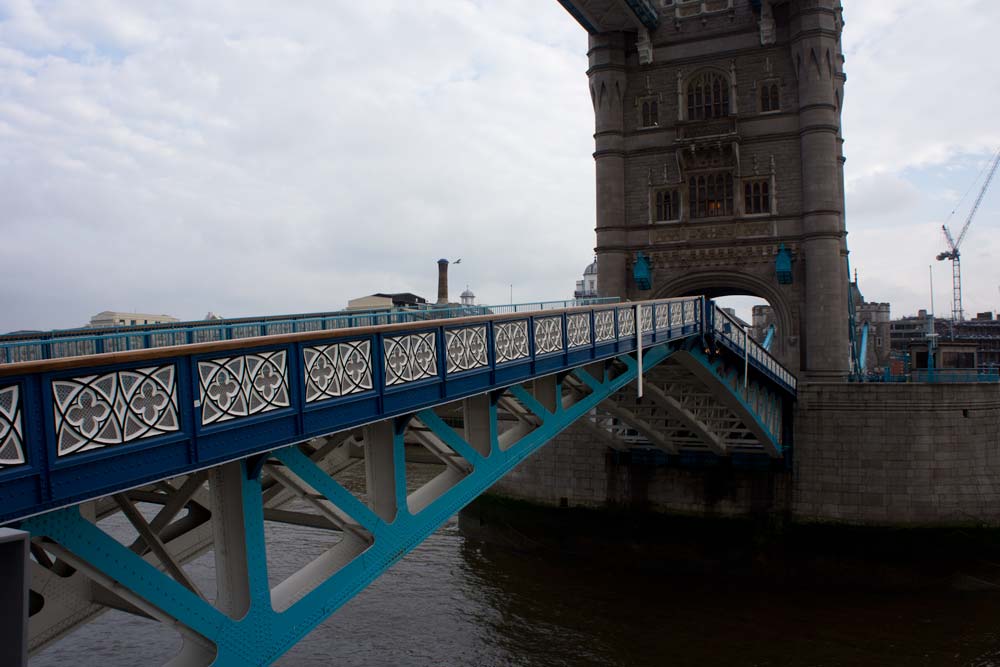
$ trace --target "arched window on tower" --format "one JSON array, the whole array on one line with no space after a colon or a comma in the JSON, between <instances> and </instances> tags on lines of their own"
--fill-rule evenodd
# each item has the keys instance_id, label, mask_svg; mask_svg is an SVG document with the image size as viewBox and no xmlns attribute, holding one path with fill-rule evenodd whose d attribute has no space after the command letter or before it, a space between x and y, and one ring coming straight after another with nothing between
<instances>
[{"instance_id":1,"label":"arched window on tower","mask_svg":"<svg viewBox=\"0 0 1000 667\"><path fill-rule=\"evenodd\" d=\"M703 120L728 116L730 112L730 85L728 79L718 72L705 72L696 76L688 83L687 92L688 120Z\"/></svg>"},{"instance_id":2,"label":"arched window on tower","mask_svg":"<svg viewBox=\"0 0 1000 667\"><path fill-rule=\"evenodd\" d=\"M655 191L653 199L653 210L654 222L660 222L675 221L680 219L680 194L677 190L669 189L661 189Z\"/></svg>"},{"instance_id":3,"label":"arched window on tower","mask_svg":"<svg viewBox=\"0 0 1000 667\"><path fill-rule=\"evenodd\" d=\"M645 128L656 127L659 125L658 107L658 100L655 98L647 98L642 101L641 106L641 127Z\"/></svg>"},{"instance_id":4,"label":"arched window on tower","mask_svg":"<svg viewBox=\"0 0 1000 667\"><path fill-rule=\"evenodd\" d=\"M760 86L760 108L762 113L780 111L780 97L777 83L765 83Z\"/></svg>"},{"instance_id":5,"label":"arched window on tower","mask_svg":"<svg viewBox=\"0 0 1000 667\"><path fill-rule=\"evenodd\" d=\"M768 214L772 212L772 202L770 182L767 178L763 180L758 180L748 181L744 183L744 214L751 215Z\"/></svg>"}]
</instances>

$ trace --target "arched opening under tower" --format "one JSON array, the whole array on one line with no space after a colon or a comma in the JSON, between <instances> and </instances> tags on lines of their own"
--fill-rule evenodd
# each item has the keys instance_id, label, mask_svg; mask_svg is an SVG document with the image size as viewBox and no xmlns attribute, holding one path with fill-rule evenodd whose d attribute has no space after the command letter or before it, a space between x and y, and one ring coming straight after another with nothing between
<instances>
[{"instance_id":1,"label":"arched opening under tower","mask_svg":"<svg viewBox=\"0 0 1000 667\"><path fill-rule=\"evenodd\" d=\"M769 351L790 370L797 373L800 367L799 335L796 315L791 304L793 297L782 293L781 288L754 275L741 273L708 271L689 273L664 284L651 294L650 298L664 298L701 295L714 300L721 308L732 308L736 316L747 324L752 336L763 344L769 327L773 325L774 332Z\"/></svg>"}]
</instances>

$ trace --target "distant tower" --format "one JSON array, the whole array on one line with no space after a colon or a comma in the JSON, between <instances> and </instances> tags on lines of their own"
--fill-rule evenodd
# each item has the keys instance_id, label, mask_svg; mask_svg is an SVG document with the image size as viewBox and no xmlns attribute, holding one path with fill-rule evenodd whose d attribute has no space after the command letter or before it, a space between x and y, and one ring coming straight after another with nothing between
<instances>
[{"instance_id":1,"label":"distant tower","mask_svg":"<svg viewBox=\"0 0 1000 667\"><path fill-rule=\"evenodd\" d=\"M445 305L449 303L448 290L448 270L449 260L442 258L438 260L438 285L436 305Z\"/></svg>"},{"instance_id":2,"label":"distant tower","mask_svg":"<svg viewBox=\"0 0 1000 667\"><path fill-rule=\"evenodd\" d=\"M460 296L461 304L464 306L475 306L475 294L471 291L467 284L466 290L462 292Z\"/></svg>"},{"instance_id":3,"label":"distant tower","mask_svg":"<svg viewBox=\"0 0 1000 667\"><path fill-rule=\"evenodd\" d=\"M598 275L597 260L595 256L594 261L589 264L584 270L582 280L576 281L576 288L574 292L574 299L594 298L598 296Z\"/></svg>"},{"instance_id":4,"label":"distant tower","mask_svg":"<svg viewBox=\"0 0 1000 667\"><path fill-rule=\"evenodd\" d=\"M773 309L777 330L772 349L788 366L814 380L846 379L850 364L841 116L845 76L840 38L843 25L841 0L629 0L559 0L590 34L588 75L595 114L596 218L599 294L632 299L702 294L712 297L746 293L766 299ZM651 262L652 290L639 290L631 272L640 250Z\"/></svg>"}]
</instances>

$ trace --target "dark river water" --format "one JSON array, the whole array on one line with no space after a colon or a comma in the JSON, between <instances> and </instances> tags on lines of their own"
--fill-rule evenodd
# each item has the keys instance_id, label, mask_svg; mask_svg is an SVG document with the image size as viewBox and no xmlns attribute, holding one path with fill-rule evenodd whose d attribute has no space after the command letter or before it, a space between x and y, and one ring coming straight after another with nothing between
<instances>
[{"instance_id":1,"label":"dark river water","mask_svg":"<svg viewBox=\"0 0 1000 667\"><path fill-rule=\"evenodd\" d=\"M543 553L520 553L465 538L455 518L299 643L277 663L288 666L426 666L449 665L551 667L562 666L811 665L933 665L1000 666L1000 595L993 593L893 593L821 592L735 583L719 577L681 575L668 568L632 567L636 552L586 559ZM180 637L156 623L110 611L32 658L31 666L118 667L162 664L180 648ZM281 524L267 524L273 583L282 579L322 550L329 536L314 530ZM211 587L212 555L207 553L186 567L200 586Z\"/></svg>"}]
</instances>

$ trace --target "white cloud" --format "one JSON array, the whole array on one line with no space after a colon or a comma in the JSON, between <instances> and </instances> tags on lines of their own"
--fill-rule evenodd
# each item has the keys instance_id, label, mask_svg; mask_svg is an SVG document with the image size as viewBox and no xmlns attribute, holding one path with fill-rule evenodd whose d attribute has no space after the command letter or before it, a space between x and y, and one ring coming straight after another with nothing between
<instances>
[{"instance_id":1,"label":"white cloud","mask_svg":"<svg viewBox=\"0 0 1000 667\"><path fill-rule=\"evenodd\" d=\"M586 79L586 34L555 0L512 0L502 3L450 0L404 3L300 2L281 6L259 0L155 3L0 0L0 257L8 277L0 289L0 330L79 325L99 310L132 308L197 318L209 310L234 315L333 309L355 296L378 290L409 290L433 297L437 257L464 258L451 272L455 289L469 285L483 301L505 302L513 282L515 300L566 297L590 255L594 243L593 120ZM868 298L894 301L894 312L910 312L920 305L926 267L942 244L936 228L968 184L944 177L932 186L915 180L914 169L947 168L980 159L1000 138L992 113L1000 104L1000 61L992 57L991 27L1000 22L1000 5L990 0L850 2L846 3L847 100L845 110L850 246ZM985 309L996 292L995 201L987 201L964 257L970 306Z\"/></svg>"},{"instance_id":2,"label":"white cloud","mask_svg":"<svg viewBox=\"0 0 1000 667\"><path fill-rule=\"evenodd\" d=\"M560 6L523 1L497 6L470 2L297 4L276 12L270 3L190 3L169 14L135 3L82 12L74 2L51 3L44 12L25 4L6 9L0 28L0 128L0 199L6 203L0 225L7 240L0 253L8 274L18 278L0 289L0 329L78 325L100 309L133 308L196 317L211 309L228 315L340 308L348 298L378 290L411 290L433 297L437 257L465 257L453 272L455 283L469 283L485 301L507 301L510 282L519 298L565 298L593 246L592 126L584 71L586 36Z\"/></svg>"}]
</instances>

